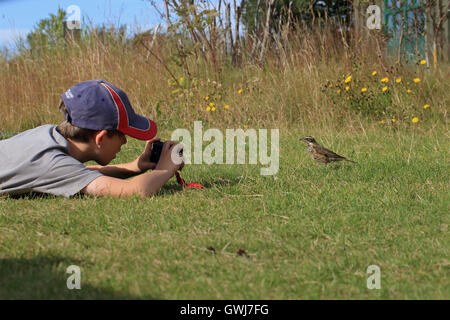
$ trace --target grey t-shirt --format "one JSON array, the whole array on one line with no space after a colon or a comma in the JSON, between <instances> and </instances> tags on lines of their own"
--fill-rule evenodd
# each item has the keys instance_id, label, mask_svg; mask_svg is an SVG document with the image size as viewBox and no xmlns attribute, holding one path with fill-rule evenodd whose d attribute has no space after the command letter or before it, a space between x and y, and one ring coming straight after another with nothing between
<instances>
[{"instance_id":1,"label":"grey t-shirt","mask_svg":"<svg viewBox=\"0 0 450 320\"><path fill-rule=\"evenodd\" d=\"M69 197L74 195L102 174L98 171L89 169L82 163L68 154L69 143L56 129L56 125L44 125L24 132L5 140L0 140L0 195L7 194L13 195L31 192L38 192Z\"/></svg>"}]
</instances>

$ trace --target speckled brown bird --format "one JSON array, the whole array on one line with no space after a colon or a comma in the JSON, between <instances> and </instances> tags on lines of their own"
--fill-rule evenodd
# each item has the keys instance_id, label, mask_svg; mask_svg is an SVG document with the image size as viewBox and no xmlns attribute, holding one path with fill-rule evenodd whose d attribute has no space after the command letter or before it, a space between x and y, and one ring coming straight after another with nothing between
<instances>
[{"instance_id":1,"label":"speckled brown bird","mask_svg":"<svg viewBox=\"0 0 450 320\"><path fill-rule=\"evenodd\" d=\"M339 155L328 149L318 144L314 138L310 136L308 136L299 140L306 142L308 147L308 150L312 158L317 161L324 164L326 166L329 162L343 161L343 160L351 162L356 163L356 162Z\"/></svg>"}]
</instances>

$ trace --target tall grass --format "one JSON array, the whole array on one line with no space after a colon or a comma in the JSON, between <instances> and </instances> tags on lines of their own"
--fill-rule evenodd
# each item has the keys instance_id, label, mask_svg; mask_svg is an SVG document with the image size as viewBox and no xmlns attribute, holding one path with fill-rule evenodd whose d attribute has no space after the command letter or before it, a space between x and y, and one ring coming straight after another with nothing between
<instances>
[{"instance_id":1,"label":"tall grass","mask_svg":"<svg viewBox=\"0 0 450 320\"><path fill-rule=\"evenodd\" d=\"M40 55L26 51L11 60L0 59L0 131L16 132L47 123L58 123L62 118L56 111L61 94L71 86L81 81L97 78L108 80L126 91L135 109L170 127L201 120L213 126L297 126L301 123L327 127L358 126L361 122L377 124L380 120L395 118L407 124L415 116L435 122L447 122L447 107L450 101L449 85L450 71L449 65L436 70L428 70L422 65L397 65L384 56L383 41L381 37L369 35L358 37L343 36L332 27L315 27L286 31L270 43L264 63L253 61L251 56L252 44L248 39L242 42L240 65L232 67L227 55L219 56L220 70L216 73L199 54L186 55L181 66L179 49L172 37L160 35L155 39L150 53L148 40L122 42L112 33L101 38L93 32L79 42L72 42L52 50L43 51ZM386 76L390 79L388 92L382 92L380 79ZM349 91L345 91L344 78L353 75ZM422 80L419 84L413 84L412 79L418 77ZM402 84L393 82L396 77L402 77ZM216 111L206 111L211 102ZM433 106L428 111L421 108L426 104ZM368 87L368 93L359 92L362 87ZM375 69L378 75L370 76Z\"/></svg>"}]
</instances>

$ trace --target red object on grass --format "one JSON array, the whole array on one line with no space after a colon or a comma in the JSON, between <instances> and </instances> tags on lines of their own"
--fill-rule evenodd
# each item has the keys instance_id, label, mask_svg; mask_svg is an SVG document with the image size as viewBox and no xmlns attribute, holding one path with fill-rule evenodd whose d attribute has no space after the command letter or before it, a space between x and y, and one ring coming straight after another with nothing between
<instances>
[{"instance_id":1,"label":"red object on grass","mask_svg":"<svg viewBox=\"0 0 450 320\"><path fill-rule=\"evenodd\" d=\"M203 185L196 183L188 183L187 182L186 187L200 189L204 188Z\"/></svg>"},{"instance_id":2,"label":"red object on grass","mask_svg":"<svg viewBox=\"0 0 450 320\"><path fill-rule=\"evenodd\" d=\"M186 187L200 189L204 188L204 186L200 184L196 183L186 183L184 179L183 179L178 171L176 171L176 177L177 181L181 186Z\"/></svg>"}]
</instances>

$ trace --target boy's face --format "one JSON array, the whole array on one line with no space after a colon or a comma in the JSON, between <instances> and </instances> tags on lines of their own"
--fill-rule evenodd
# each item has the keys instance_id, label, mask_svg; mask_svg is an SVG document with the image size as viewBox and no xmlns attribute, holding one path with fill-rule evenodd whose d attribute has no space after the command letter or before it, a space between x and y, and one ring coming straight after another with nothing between
<instances>
[{"instance_id":1,"label":"boy's face","mask_svg":"<svg viewBox=\"0 0 450 320\"><path fill-rule=\"evenodd\" d=\"M119 132L111 137L105 134L102 139L101 148L98 153L98 158L97 156L96 162L103 166L109 164L116 156L118 152L120 152L122 145L127 143L126 137L123 133Z\"/></svg>"}]
</instances>

